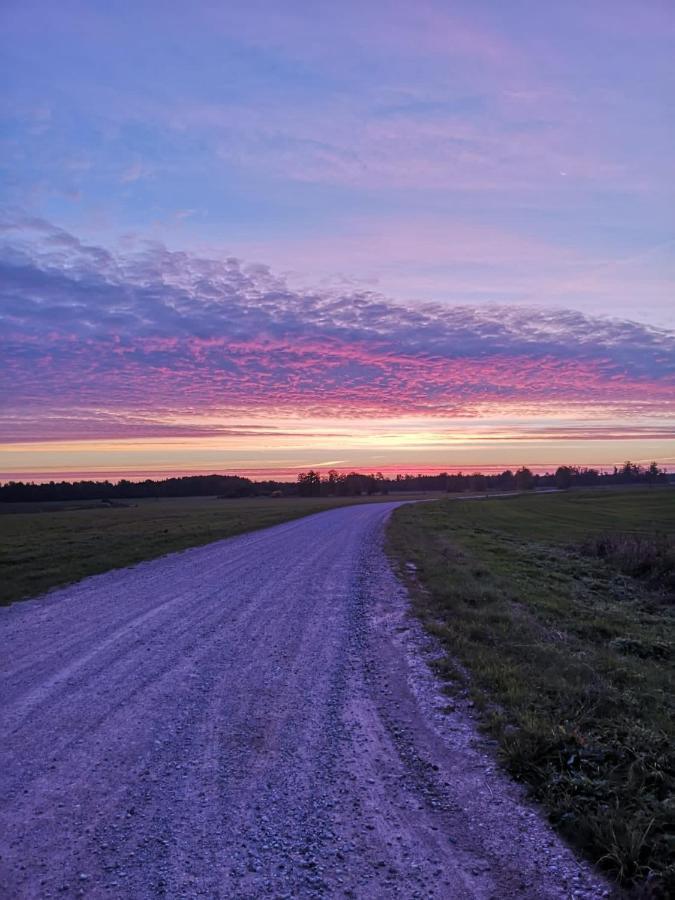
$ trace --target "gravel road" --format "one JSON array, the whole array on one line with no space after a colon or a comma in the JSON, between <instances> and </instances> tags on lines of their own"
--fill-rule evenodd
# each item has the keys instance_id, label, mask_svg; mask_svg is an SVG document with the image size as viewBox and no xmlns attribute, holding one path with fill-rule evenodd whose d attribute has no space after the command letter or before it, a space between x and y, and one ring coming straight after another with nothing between
<instances>
[{"instance_id":1,"label":"gravel road","mask_svg":"<svg viewBox=\"0 0 675 900\"><path fill-rule=\"evenodd\" d=\"M0 844L2 897L208 898L546 898L610 896L605 884L560 843L516 786L497 771L490 746L478 736L469 709L460 702L450 713L426 662L435 647L407 614L406 599L382 552L383 526L395 502L338 509L99 576L0 611L2 699Z\"/></svg>"}]
</instances>

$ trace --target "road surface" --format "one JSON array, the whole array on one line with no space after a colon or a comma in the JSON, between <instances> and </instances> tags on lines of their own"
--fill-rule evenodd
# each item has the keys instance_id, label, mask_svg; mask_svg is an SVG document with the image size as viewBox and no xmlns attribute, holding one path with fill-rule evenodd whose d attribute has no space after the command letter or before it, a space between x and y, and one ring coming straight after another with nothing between
<instances>
[{"instance_id":1,"label":"road surface","mask_svg":"<svg viewBox=\"0 0 675 900\"><path fill-rule=\"evenodd\" d=\"M556 839L517 788L500 774L465 708L442 713L443 700L424 659L429 643L406 613L406 597L382 554L383 526L395 502L343 508L105 574L0 611L2 729L0 755L0 893L4 897L207 898L548 898L605 896L606 887Z\"/></svg>"}]
</instances>

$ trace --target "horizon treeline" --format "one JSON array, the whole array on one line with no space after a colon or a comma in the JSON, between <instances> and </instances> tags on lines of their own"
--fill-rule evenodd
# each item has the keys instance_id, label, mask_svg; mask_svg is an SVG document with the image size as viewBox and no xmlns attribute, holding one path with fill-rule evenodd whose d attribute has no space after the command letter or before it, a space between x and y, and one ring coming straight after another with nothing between
<instances>
[{"instance_id":1,"label":"horizon treeline","mask_svg":"<svg viewBox=\"0 0 675 900\"><path fill-rule=\"evenodd\" d=\"M224 499L257 496L352 496L409 492L439 491L452 493L527 490L548 487L562 489L583 486L668 483L668 473L654 462L646 467L628 461L610 472L591 468L564 465L549 473L537 474L525 466L514 471L509 469L497 474L473 473L406 474L387 477L381 473L367 474L356 472L342 473L332 469L324 474L314 470L299 474L295 483L272 480L254 481L244 477L218 474L175 477L159 480L148 479L136 482L124 479L117 482L84 480L37 483L12 481L0 486L0 502L95 500L105 501L150 498L202 496L216 496Z\"/></svg>"}]
</instances>

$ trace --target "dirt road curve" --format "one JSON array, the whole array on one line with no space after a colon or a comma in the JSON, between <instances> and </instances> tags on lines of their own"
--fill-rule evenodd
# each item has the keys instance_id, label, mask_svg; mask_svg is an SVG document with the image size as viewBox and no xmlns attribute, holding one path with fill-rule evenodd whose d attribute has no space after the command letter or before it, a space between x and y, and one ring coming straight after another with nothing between
<instances>
[{"instance_id":1,"label":"dirt road curve","mask_svg":"<svg viewBox=\"0 0 675 900\"><path fill-rule=\"evenodd\" d=\"M2 709L0 842L2 897L211 898L505 898L602 897L607 889L552 836L511 783L500 776L465 711L441 713L435 683L420 655L424 638L405 614L405 599L380 549L383 525L395 503L340 509L93 578L47 596L0 611Z\"/></svg>"}]
</instances>

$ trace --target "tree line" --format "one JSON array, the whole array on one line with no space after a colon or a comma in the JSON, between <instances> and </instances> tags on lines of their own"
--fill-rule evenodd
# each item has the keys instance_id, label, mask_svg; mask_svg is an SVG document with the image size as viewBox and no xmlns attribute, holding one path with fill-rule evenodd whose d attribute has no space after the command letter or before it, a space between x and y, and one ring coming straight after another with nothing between
<instances>
[{"instance_id":1,"label":"tree line","mask_svg":"<svg viewBox=\"0 0 675 900\"><path fill-rule=\"evenodd\" d=\"M550 488L566 489L579 486L668 483L667 471L660 468L655 461L646 467L628 461L608 472L592 468L561 465L553 473L535 474L525 466L514 471L509 469L497 474L473 473L406 474L388 478L379 473L367 474L352 472L347 474L332 470L325 475L313 470L298 475L298 494L306 496L347 496L383 493L437 491L456 493L467 492L516 491Z\"/></svg>"},{"instance_id":2,"label":"tree line","mask_svg":"<svg viewBox=\"0 0 675 900\"><path fill-rule=\"evenodd\" d=\"M668 483L668 474L654 462L646 467L628 461L610 471L563 465L551 473L537 474L525 466L514 471L509 469L497 474L473 473L406 474L387 477L381 473L367 474L357 472L343 473L333 470L323 474L314 470L299 474L295 483L272 480L254 481L245 477L218 474L175 477L159 480L132 481L124 479L117 482L84 480L41 483L11 481L0 486L0 502L121 500L147 498L206 496L229 498L260 496L351 496L411 492L437 491L450 493L525 490L544 488L566 489L583 486Z\"/></svg>"}]
</instances>

